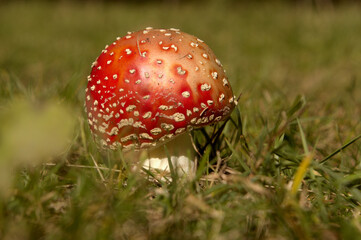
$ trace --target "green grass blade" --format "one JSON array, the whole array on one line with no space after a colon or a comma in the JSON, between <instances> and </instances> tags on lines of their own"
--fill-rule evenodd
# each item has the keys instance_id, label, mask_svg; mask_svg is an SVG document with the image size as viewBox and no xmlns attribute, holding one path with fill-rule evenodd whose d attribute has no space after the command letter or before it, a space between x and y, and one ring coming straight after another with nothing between
<instances>
[{"instance_id":1,"label":"green grass blade","mask_svg":"<svg viewBox=\"0 0 361 240\"><path fill-rule=\"evenodd\" d=\"M349 146L357 141L361 138L361 134L359 135L348 142L341 147L336 150L320 161L321 164L324 163L340 152L345 149Z\"/></svg>"},{"instance_id":2,"label":"green grass blade","mask_svg":"<svg viewBox=\"0 0 361 240\"><path fill-rule=\"evenodd\" d=\"M297 122L298 124L301 137L303 147L304 151L304 152L307 156L309 153L308 147L307 145L307 141L305 137L305 135L300 122L298 118L297 117Z\"/></svg>"}]
</instances>

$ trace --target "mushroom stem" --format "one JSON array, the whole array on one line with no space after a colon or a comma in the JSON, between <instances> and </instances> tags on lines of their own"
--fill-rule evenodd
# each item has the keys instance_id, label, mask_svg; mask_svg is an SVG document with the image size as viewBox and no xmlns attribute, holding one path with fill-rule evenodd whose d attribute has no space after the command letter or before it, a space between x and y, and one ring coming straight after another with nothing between
<instances>
[{"instance_id":1,"label":"mushroom stem","mask_svg":"<svg viewBox=\"0 0 361 240\"><path fill-rule=\"evenodd\" d=\"M173 140L159 147L143 151L140 156L140 159L146 159L143 163L143 167L150 170L153 169L157 171L164 172L170 172L169 159L170 158L172 165L179 175L185 174L190 175L195 172L194 156L194 152L191 140L191 136L187 134L182 134Z\"/></svg>"}]
</instances>

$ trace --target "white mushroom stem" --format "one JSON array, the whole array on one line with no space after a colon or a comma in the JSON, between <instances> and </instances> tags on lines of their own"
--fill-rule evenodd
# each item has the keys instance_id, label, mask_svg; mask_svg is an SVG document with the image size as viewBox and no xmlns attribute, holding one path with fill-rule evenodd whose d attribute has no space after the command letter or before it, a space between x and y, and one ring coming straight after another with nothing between
<instances>
[{"instance_id":1,"label":"white mushroom stem","mask_svg":"<svg viewBox=\"0 0 361 240\"><path fill-rule=\"evenodd\" d=\"M187 134L182 134L164 145L146 151L146 158L142 166L147 169L154 169L163 172L170 172L169 159L170 158L172 165L179 175L188 174L186 175L191 175L195 172L194 156L194 152L191 140L191 136Z\"/></svg>"},{"instance_id":2,"label":"white mushroom stem","mask_svg":"<svg viewBox=\"0 0 361 240\"><path fill-rule=\"evenodd\" d=\"M185 133L179 136L165 144L155 148L140 151L138 157L141 160L145 159L143 162L143 167L154 172L154 171L162 173L170 173L169 157L173 167L179 175L187 174L185 175L193 176L195 172L194 153L193 144L192 146L191 136Z\"/></svg>"}]
</instances>

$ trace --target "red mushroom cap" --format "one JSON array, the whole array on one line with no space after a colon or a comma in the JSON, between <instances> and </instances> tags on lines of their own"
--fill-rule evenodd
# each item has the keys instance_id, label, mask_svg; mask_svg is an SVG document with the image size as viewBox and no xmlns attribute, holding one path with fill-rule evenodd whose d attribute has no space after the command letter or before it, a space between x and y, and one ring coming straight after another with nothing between
<instances>
[{"instance_id":1,"label":"red mushroom cap","mask_svg":"<svg viewBox=\"0 0 361 240\"><path fill-rule=\"evenodd\" d=\"M148 28L141 31L130 33L107 46L93 64L86 91L86 108L88 116L88 121L92 132L103 146L113 149L120 147L125 150L134 148L139 149L153 147L189 130L195 127L199 127L221 121L229 115L235 106L235 99L223 68L220 62L209 47L202 40L173 28L169 30Z\"/></svg>"}]
</instances>

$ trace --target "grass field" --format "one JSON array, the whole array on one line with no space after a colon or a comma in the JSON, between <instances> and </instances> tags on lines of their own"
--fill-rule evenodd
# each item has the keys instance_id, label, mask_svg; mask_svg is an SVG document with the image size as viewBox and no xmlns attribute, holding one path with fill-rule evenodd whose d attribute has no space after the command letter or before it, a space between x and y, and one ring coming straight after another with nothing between
<instances>
[{"instance_id":1,"label":"grass field","mask_svg":"<svg viewBox=\"0 0 361 240\"><path fill-rule=\"evenodd\" d=\"M316 8L306 5L256 4L232 4L220 1L210 1L206 4L149 4L141 5L82 3L16 3L0 4L0 239L336 239L361 239L361 98L361 5ZM225 67L235 94L241 94L238 106L213 146L207 144L207 139L213 139L212 131L221 129L221 125L195 131L193 136L201 155L198 159L201 164L194 179L176 177L170 182L152 179L145 173L133 170L130 159L123 158L120 151L99 152L93 142L83 111L84 93L91 64L105 46L128 31L138 30L149 26L160 28L179 28L204 40L214 51Z\"/></svg>"}]
</instances>

